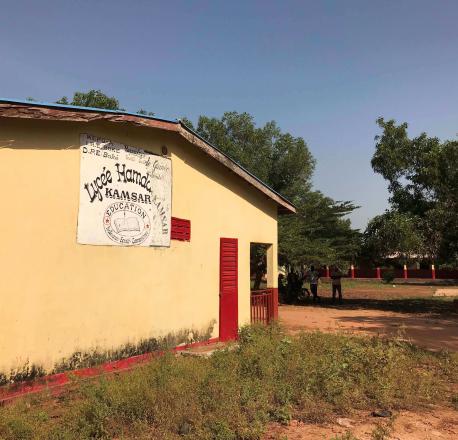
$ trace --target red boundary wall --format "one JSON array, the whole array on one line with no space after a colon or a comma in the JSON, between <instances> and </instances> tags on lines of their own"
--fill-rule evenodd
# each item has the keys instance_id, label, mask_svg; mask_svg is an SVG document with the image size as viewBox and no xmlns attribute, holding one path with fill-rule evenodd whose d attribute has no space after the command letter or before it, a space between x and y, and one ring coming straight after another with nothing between
<instances>
[{"instance_id":1,"label":"red boundary wall","mask_svg":"<svg viewBox=\"0 0 458 440\"><path fill-rule=\"evenodd\" d=\"M405 269L369 268L355 268L353 270L354 276L352 277L352 271L350 268L345 276L351 278L379 279L382 278L384 273L389 270L394 272L395 278L422 279L431 279L454 280L458 280L458 270L448 269ZM326 268L320 268L320 277L327 278L328 272Z\"/></svg>"},{"instance_id":2,"label":"red boundary wall","mask_svg":"<svg viewBox=\"0 0 458 440\"><path fill-rule=\"evenodd\" d=\"M0 405L5 404L19 397L48 390L58 393L59 389L67 385L72 381L72 377L81 378L90 378L113 373L128 371L135 366L146 363L156 357L163 355L166 351L158 351L135 356L115 361L108 362L98 366L49 375L30 381L26 381L15 384L7 385L0 388ZM208 345L219 342L219 338L213 338L206 341L192 343L175 347L170 351L181 351L189 348Z\"/></svg>"}]
</instances>

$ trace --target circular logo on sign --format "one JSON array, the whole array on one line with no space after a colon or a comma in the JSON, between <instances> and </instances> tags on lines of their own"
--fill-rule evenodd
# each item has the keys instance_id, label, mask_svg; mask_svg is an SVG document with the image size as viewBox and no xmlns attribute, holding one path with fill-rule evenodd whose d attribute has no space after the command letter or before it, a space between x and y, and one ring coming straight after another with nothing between
<instances>
[{"instance_id":1,"label":"circular logo on sign","mask_svg":"<svg viewBox=\"0 0 458 440\"><path fill-rule=\"evenodd\" d=\"M141 206L131 202L118 202L109 205L106 209L103 216L103 223L105 231L109 238L117 243L125 245L138 245L145 241L150 234L151 224L148 214Z\"/></svg>"}]
</instances>

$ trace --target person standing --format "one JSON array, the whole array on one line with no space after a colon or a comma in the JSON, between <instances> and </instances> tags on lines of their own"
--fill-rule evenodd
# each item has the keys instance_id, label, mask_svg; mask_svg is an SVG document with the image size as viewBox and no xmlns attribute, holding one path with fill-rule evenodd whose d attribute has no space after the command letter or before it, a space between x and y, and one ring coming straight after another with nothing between
<instances>
[{"instance_id":1,"label":"person standing","mask_svg":"<svg viewBox=\"0 0 458 440\"><path fill-rule=\"evenodd\" d=\"M307 277L310 283L310 290L313 296L313 302L317 302L316 301L320 302L320 299L318 295L318 283L320 276L319 272L315 269L314 265L311 265L310 269L307 273Z\"/></svg>"},{"instance_id":2,"label":"person standing","mask_svg":"<svg viewBox=\"0 0 458 440\"><path fill-rule=\"evenodd\" d=\"M306 266L303 266L300 273L301 281L301 296L309 298L311 294L308 288L307 287L308 276L308 272L305 267Z\"/></svg>"},{"instance_id":3,"label":"person standing","mask_svg":"<svg viewBox=\"0 0 458 440\"><path fill-rule=\"evenodd\" d=\"M335 302L337 293L338 293L339 297L339 302L342 302L342 290L341 279L343 275L343 274L339 268L335 265L333 265L331 271L330 275L332 280L332 301Z\"/></svg>"}]
</instances>

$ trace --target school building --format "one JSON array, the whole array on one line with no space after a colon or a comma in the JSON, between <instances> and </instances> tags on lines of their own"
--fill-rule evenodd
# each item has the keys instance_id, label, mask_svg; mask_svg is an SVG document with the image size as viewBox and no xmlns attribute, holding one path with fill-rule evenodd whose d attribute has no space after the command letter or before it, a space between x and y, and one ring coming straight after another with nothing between
<instances>
[{"instance_id":1,"label":"school building","mask_svg":"<svg viewBox=\"0 0 458 440\"><path fill-rule=\"evenodd\" d=\"M267 244L267 290L257 295L258 299L271 294L265 305L269 317L274 317L277 299L277 220L280 214L296 212L291 203L180 122L115 111L0 99L0 190L2 207L0 217L1 244L0 249L0 373L21 367L27 363L41 365L49 371L59 362L77 352L114 349L128 343L135 344L142 340L182 335L181 344L203 338L226 340L236 337L238 328L253 319L253 304L250 288L250 243Z\"/></svg>"}]
</instances>

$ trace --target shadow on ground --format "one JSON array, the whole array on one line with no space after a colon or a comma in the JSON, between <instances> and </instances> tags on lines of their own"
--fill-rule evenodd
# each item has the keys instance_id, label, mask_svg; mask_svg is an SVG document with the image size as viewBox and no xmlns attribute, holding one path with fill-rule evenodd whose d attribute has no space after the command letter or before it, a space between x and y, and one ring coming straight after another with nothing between
<instances>
[{"instance_id":1,"label":"shadow on ground","mask_svg":"<svg viewBox=\"0 0 458 440\"><path fill-rule=\"evenodd\" d=\"M456 351L458 346L458 328L456 320L452 320L430 317L426 317L420 318L416 316L411 316L405 315L400 317L390 316L379 316L353 315L351 316L341 316L336 318L340 326L347 327L347 324L353 328L366 332L376 334L383 334L389 336L398 336L420 346L434 350L447 350Z\"/></svg>"},{"instance_id":2,"label":"shadow on ground","mask_svg":"<svg viewBox=\"0 0 458 440\"><path fill-rule=\"evenodd\" d=\"M330 298L322 297L320 302L313 303L311 299L306 299L301 301L296 304L298 306L309 306L314 304L316 307L333 308L343 310L375 310L388 311L402 313L406 313L442 315L447 315L454 314L453 305L453 299L449 298L404 298L382 299L352 298L345 298L342 303L336 302L334 304Z\"/></svg>"},{"instance_id":3,"label":"shadow on ground","mask_svg":"<svg viewBox=\"0 0 458 440\"><path fill-rule=\"evenodd\" d=\"M282 306L279 310L280 320L287 330L294 332L303 330L312 331L363 333L378 336L399 337L416 345L432 350L443 350L458 351L458 314L451 314L448 308L448 315L436 304L442 301L429 300L420 300L420 304L414 300L368 301L349 300L344 305L336 306L326 303L315 306L306 305L302 306ZM419 313L411 313L414 309ZM435 312L430 311L435 306Z\"/></svg>"},{"instance_id":4,"label":"shadow on ground","mask_svg":"<svg viewBox=\"0 0 458 440\"><path fill-rule=\"evenodd\" d=\"M448 286L458 286L458 280L454 279L427 280L417 279L406 279L408 280L400 279L396 279L392 282L398 285L413 286L431 286L435 287Z\"/></svg>"}]
</instances>

